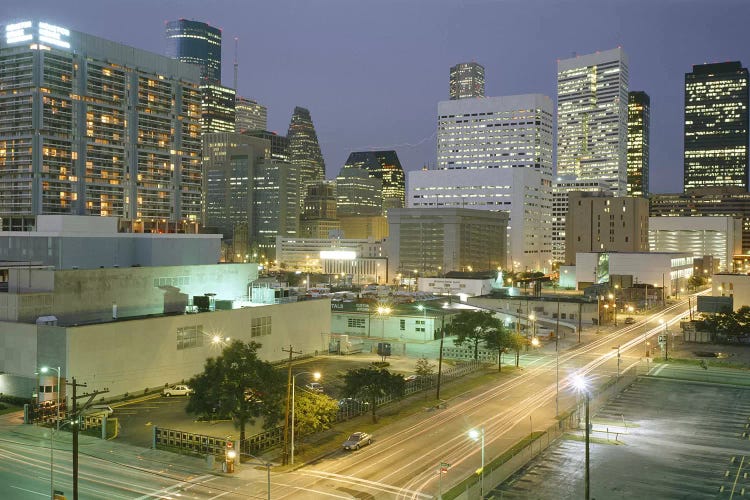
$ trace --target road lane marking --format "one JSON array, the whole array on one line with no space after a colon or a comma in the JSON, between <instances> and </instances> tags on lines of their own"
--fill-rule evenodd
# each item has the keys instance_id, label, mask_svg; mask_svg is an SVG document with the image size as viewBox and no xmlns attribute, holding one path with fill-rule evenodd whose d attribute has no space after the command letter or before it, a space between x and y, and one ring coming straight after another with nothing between
<instances>
[{"instance_id":1,"label":"road lane marking","mask_svg":"<svg viewBox=\"0 0 750 500\"><path fill-rule=\"evenodd\" d=\"M658 376L661 371L668 366L668 363L663 363L654 371L653 376Z\"/></svg>"},{"instance_id":2,"label":"road lane marking","mask_svg":"<svg viewBox=\"0 0 750 500\"><path fill-rule=\"evenodd\" d=\"M49 492L42 493L11 485L10 484L10 488L12 488L27 492L41 496L46 497L49 495Z\"/></svg>"}]
</instances>

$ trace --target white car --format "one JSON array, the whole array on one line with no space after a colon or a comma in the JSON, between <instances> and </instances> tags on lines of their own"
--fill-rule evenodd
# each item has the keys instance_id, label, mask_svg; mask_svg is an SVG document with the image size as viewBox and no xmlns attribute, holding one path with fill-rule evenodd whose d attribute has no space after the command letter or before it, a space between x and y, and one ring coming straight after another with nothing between
<instances>
[{"instance_id":1,"label":"white car","mask_svg":"<svg viewBox=\"0 0 750 500\"><path fill-rule=\"evenodd\" d=\"M193 392L191 388L186 385L176 385L171 387L165 388L162 393L165 397L178 396L189 396Z\"/></svg>"},{"instance_id":2,"label":"white car","mask_svg":"<svg viewBox=\"0 0 750 500\"><path fill-rule=\"evenodd\" d=\"M318 393L323 393L324 391L322 384L321 384L317 382L311 382L307 384L306 383L305 388L311 392Z\"/></svg>"}]
</instances>

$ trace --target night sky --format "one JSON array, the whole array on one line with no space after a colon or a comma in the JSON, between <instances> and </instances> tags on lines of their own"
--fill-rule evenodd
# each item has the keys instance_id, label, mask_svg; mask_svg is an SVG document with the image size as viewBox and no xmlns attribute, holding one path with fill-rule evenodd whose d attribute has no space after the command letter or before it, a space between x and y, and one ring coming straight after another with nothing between
<instances>
[{"instance_id":1,"label":"night sky","mask_svg":"<svg viewBox=\"0 0 750 500\"><path fill-rule=\"evenodd\" d=\"M0 23L34 18L162 54L165 49L164 22L180 18L203 21L223 29L223 85L233 85L234 36L239 37L239 94L262 102L269 110L269 129L285 135L294 105L306 107L311 111L326 162L326 177L335 177L351 150L396 149L406 170L420 169L423 164L435 165L436 102L447 99L449 67L458 62L475 61L486 67L486 96L540 93L556 98L556 59L622 46L630 57L630 90L644 90L651 96L651 192L677 192L682 190L682 126L684 73L691 71L691 64L737 60L750 65L750 0L577 0L573 1L513 0L110 0L2 0Z\"/></svg>"}]
</instances>

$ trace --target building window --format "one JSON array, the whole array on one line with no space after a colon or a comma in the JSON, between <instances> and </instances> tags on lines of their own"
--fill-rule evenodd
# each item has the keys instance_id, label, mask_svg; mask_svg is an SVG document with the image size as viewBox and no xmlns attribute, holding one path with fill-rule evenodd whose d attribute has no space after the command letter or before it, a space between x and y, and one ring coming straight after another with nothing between
<instances>
[{"instance_id":1,"label":"building window","mask_svg":"<svg viewBox=\"0 0 750 500\"><path fill-rule=\"evenodd\" d=\"M262 316L264 317L252 318L251 323L251 338L262 336L270 335L272 328L271 316Z\"/></svg>"},{"instance_id":2,"label":"building window","mask_svg":"<svg viewBox=\"0 0 750 500\"><path fill-rule=\"evenodd\" d=\"M177 327L177 335L176 339L177 343L177 349L180 350L203 346L203 325L197 325L195 326Z\"/></svg>"},{"instance_id":3,"label":"building window","mask_svg":"<svg viewBox=\"0 0 750 500\"><path fill-rule=\"evenodd\" d=\"M347 327L350 328L360 328L364 329L366 325L365 323L365 319L363 318L348 318L347 321Z\"/></svg>"},{"instance_id":4,"label":"building window","mask_svg":"<svg viewBox=\"0 0 750 500\"><path fill-rule=\"evenodd\" d=\"M405 331L405 319L401 319L399 323L400 325L400 329L401 331Z\"/></svg>"}]
</instances>

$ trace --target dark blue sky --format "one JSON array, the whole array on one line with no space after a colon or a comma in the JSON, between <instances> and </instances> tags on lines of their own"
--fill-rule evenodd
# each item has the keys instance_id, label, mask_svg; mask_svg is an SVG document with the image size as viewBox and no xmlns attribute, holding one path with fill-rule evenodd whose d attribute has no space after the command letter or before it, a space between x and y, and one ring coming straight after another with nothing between
<instances>
[{"instance_id":1,"label":"dark blue sky","mask_svg":"<svg viewBox=\"0 0 750 500\"><path fill-rule=\"evenodd\" d=\"M490 96L537 92L556 98L556 59L622 46L630 57L630 89L647 91L652 102L651 183L653 192L674 192L682 190L682 118L684 73L697 63L737 60L750 65L750 1L744 0L546 0L218 0L2 0L1 22L34 18L164 54L164 22L187 17L223 28L223 84L233 84L234 37L239 36L239 94L256 99L269 107L269 129L285 134L295 104L311 110L326 162L327 177L335 177L350 151L374 148L396 149L406 170L418 169L425 163L434 164L437 101L447 99L449 67L458 62L475 60L486 67L486 93Z\"/></svg>"}]
</instances>

